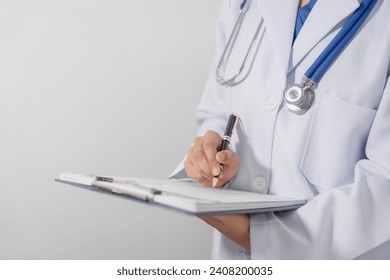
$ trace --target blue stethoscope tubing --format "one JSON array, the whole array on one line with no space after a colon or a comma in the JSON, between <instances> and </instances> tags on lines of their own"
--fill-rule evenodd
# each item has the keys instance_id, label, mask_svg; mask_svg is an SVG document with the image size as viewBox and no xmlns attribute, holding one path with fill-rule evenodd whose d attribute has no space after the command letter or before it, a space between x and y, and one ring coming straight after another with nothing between
<instances>
[{"instance_id":1,"label":"blue stethoscope tubing","mask_svg":"<svg viewBox=\"0 0 390 280\"><path fill-rule=\"evenodd\" d=\"M363 0L359 7L351 16L339 32L320 55L305 73L306 77L311 80L315 83L319 82L325 73L347 45L352 39L363 24L366 19L376 4L378 0Z\"/></svg>"},{"instance_id":2,"label":"blue stethoscope tubing","mask_svg":"<svg viewBox=\"0 0 390 280\"><path fill-rule=\"evenodd\" d=\"M240 9L243 9L246 4L247 0L243 0L242 4L240 5Z\"/></svg>"}]
</instances>

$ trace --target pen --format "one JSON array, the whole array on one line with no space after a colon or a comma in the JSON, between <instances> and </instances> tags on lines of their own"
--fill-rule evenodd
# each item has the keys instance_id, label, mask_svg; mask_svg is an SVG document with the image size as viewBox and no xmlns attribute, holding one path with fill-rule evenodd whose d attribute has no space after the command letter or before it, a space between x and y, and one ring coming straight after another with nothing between
<instances>
[{"instance_id":1,"label":"pen","mask_svg":"<svg viewBox=\"0 0 390 280\"><path fill-rule=\"evenodd\" d=\"M229 116L228 120L222 140L221 146L218 152L226 150L229 146L232 134L238 122L238 115L235 113L231 113ZM219 178L220 174L219 175L213 177L212 187L215 188L219 180ZM223 171L223 166L221 163L220 168L220 173Z\"/></svg>"}]
</instances>

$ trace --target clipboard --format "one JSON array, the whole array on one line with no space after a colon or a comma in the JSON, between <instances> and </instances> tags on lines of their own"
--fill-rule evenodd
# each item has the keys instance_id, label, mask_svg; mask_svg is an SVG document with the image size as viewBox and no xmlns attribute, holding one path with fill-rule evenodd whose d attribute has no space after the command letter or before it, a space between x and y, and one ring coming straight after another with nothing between
<instances>
[{"instance_id":1,"label":"clipboard","mask_svg":"<svg viewBox=\"0 0 390 280\"><path fill-rule=\"evenodd\" d=\"M193 215L199 215L244 213L249 214L284 211L296 209L305 204L307 200L301 197L280 196L247 192L229 189L214 189L205 187L198 183L190 181L185 181L174 179L160 179L106 176L90 175L71 173L61 173L60 177L56 181L88 190L149 204L175 210Z\"/></svg>"}]
</instances>

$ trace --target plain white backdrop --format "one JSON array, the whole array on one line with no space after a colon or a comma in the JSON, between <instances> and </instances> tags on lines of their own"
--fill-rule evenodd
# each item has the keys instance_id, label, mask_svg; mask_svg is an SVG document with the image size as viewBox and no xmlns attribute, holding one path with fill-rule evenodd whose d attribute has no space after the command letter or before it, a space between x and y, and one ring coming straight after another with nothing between
<instances>
[{"instance_id":1,"label":"plain white backdrop","mask_svg":"<svg viewBox=\"0 0 390 280\"><path fill-rule=\"evenodd\" d=\"M61 172L94 173L126 176L166 178L184 156L197 128L192 114L200 98L214 50L215 25L221 0L169 0L165 1L101 0L2 0L0 4L0 249L0 259L208 259L211 253L211 228L195 217L96 193L54 182Z\"/></svg>"}]
</instances>

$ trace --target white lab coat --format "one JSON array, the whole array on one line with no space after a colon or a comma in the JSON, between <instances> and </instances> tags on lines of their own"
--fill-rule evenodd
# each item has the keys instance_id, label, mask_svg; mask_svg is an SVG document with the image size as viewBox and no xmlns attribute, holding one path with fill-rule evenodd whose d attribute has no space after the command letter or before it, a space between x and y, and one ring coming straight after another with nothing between
<instances>
[{"instance_id":1,"label":"white lab coat","mask_svg":"<svg viewBox=\"0 0 390 280\"><path fill-rule=\"evenodd\" d=\"M238 69L260 19L265 19L260 32L261 40L251 73L243 83L233 88L220 87L215 81L215 68L235 21L241 0L225 0L218 23L216 58L212 66L203 97L196 111L200 135L211 129L222 134L229 112L236 112L240 117L240 124L233 137L231 146L241 157L241 165L238 173L228 187L249 191L274 194L305 196L310 201L298 210L275 213L250 215L251 251L246 250L215 231L212 257L220 259L323 259L390 258L390 84L389 80L390 44L390 1L379 0L363 27L328 71L319 83L313 107L305 114L298 116L287 111L281 103L283 91L286 85L292 82L299 83L302 76L359 5L359 0L318 0L293 45L292 40L298 0L254 0L247 14L237 43L239 49L233 52L227 70L227 76ZM174 172L174 177L184 177L183 166L179 165Z\"/></svg>"}]
</instances>

